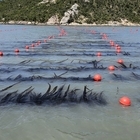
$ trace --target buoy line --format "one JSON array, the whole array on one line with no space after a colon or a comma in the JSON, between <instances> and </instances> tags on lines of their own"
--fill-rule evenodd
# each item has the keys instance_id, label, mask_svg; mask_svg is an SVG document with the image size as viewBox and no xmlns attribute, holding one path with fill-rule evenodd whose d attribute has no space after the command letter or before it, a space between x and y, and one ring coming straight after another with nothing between
<instances>
[{"instance_id":1,"label":"buoy line","mask_svg":"<svg viewBox=\"0 0 140 140\"><path fill-rule=\"evenodd\" d=\"M131 55L128 53L123 52L125 53L123 54L122 47L118 44L116 43L112 40L108 39L108 38L107 34L103 33L102 35L102 33L98 33L99 32L89 30L85 30L85 32L90 33L94 35L97 34L97 33L100 34L102 39L104 40L110 44L110 45L111 50L112 48L114 49L114 53L120 54L125 55ZM34 48L42 44L43 43L45 43L52 39L54 39L54 38L59 36L59 37L67 35L67 32L63 29L59 27L57 28L60 29L60 33L57 35L52 35L48 36L48 38L42 40L38 40L38 41L33 43L29 45L26 45L25 48L27 50L31 49L29 48ZM94 75L89 77L84 78L76 77L69 77L66 79L73 80L89 80L93 81L100 82L104 79L101 74L98 73ZM131 99L129 97L125 96L122 96L124 97L120 98L119 103L126 106L130 106L131 104ZM116 69L120 67L118 66L115 66L115 64L113 65L108 65L110 66L103 68L105 67L101 67L103 69L108 69L109 71L113 71L118 70ZM118 58L117 63L120 64L121 69L122 68L126 68L128 67L124 64L124 60L122 58ZM101 54L103 53L98 51L94 56L100 57L104 56ZM25 78L21 76L18 76L12 79L8 78L8 80L17 80L19 77L19 79L21 78ZM45 77L39 77L29 76L31 77L27 77L32 80L38 78L40 78L41 79ZM13 51L17 54L19 54L21 51L17 48ZM62 80L66 80L65 78L59 77L54 77L54 79L60 78ZM1 57L5 55L4 54L1 50L0 52L0 55ZM95 69L96 68L101 68L99 67L97 67L97 65L93 63ZM119 78L120 77L116 74L113 75L117 78ZM133 75L139 77L137 76L139 75L135 74ZM7 95L9 96L12 94L10 93ZM72 56L72 54L69 55ZM64 54L67 55L69 54ZM129 68L131 68L130 66Z\"/></svg>"}]
</instances>

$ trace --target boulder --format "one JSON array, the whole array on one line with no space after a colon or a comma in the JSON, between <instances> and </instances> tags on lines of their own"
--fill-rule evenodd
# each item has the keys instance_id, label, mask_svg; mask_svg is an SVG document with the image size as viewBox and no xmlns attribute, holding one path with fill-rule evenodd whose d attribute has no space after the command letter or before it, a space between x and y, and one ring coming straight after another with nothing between
<instances>
[{"instance_id":1,"label":"boulder","mask_svg":"<svg viewBox=\"0 0 140 140\"><path fill-rule=\"evenodd\" d=\"M44 4L49 2L54 3L56 3L56 0L44 0L38 4Z\"/></svg>"},{"instance_id":2,"label":"boulder","mask_svg":"<svg viewBox=\"0 0 140 140\"><path fill-rule=\"evenodd\" d=\"M75 4L71 6L71 8L67 10L64 14L64 15L61 20L60 23L60 24L67 25L69 23L70 19L74 17L75 14L78 14L78 8L79 6L76 2Z\"/></svg>"},{"instance_id":3,"label":"boulder","mask_svg":"<svg viewBox=\"0 0 140 140\"><path fill-rule=\"evenodd\" d=\"M49 25L59 24L59 19L57 15L55 15L51 17L47 22L48 26Z\"/></svg>"}]
</instances>

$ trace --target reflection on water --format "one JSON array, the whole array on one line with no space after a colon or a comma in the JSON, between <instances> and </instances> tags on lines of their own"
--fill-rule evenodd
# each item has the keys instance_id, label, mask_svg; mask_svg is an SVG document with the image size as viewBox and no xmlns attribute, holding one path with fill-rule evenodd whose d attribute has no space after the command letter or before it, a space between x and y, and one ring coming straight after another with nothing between
<instances>
[{"instance_id":1,"label":"reflection on water","mask_svg":"<svg viewBox=\"0 0 140 140\"><path fill-rule=\"evenodd\" d=\"M3 51L4 56L0 58L0 89L3 89L15 83L18 83L0 94L3 95L18 90L17 93L21 93L32 85L33 90L36 94L45 93L49 86L48 83L50 83L52 87L65 85L66 87L70 84L70 89L80 89L79 95L81 95L85 86L94 91L99 93L103 91L103 94L107 100L108 104L104 106L96 105L91 105L87 103L70 104L48 105L43 105L39 106L26 104L9 104L0 106L0 140L33 140L37 139L44 140L66 139L83 140L97 140L102 139L113 140L133 140L131 139L138 140L140 136L139 131L140 127L139 122L140 124L140 91L139 85L140 77L140 61L139 57L140 49L140 43L138 38L140 37L139 27L70 27L64 26L60 27L66 31L66 35L60 37L60 28L56 26L32 26L0 25L0 51ZM129 96L132 101L132 106L130 107L119 106L118 99L124 95ZM113 40L122 47L122 53L118 54L113 47L110 47L109 40ZM92 76L97 73L100 73L104 79L100 82L96 82L92 80ZM41 40L40 44L27 50L25 48L26 45L30 45ZM117 69L110 73L107 68L109 65L114 65ZM118 58L123 58L125 66L121 65L117 63ZM98 58L95 54L100 51L103 55ZM14 50L18 47L20 51L19 54L15 54ZM102 38L103 33L107 34L108 40ZM50 35L55 37L49 39Z\"/></svg>"}]
</instances>

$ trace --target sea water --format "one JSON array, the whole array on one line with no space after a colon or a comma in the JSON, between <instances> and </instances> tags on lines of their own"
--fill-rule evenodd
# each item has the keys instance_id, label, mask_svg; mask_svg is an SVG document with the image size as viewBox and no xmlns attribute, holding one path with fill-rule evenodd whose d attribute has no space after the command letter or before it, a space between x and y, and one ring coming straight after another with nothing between
<instances>
[{"instance_id":1,"label":"sea water","mask_svg":"<svg viewBox=\"0 0 140 140\"><path fill-rule=\"evenodd\" d=\"M96 105L92 106L85 103L81 103L72 105L66 104L51 106L53 105L45 105L41 106L22 104L9 104L0 106L0 140L83 140L99 140L103 139L108 140L139 140L140 136L139 129L140 131L140 85L139 87L140 79L139 77L140 73L140 27L110 27L66 26L41 26L9 25L0 25L0 51L2 51L4 55L0 59L0 90L1 90L13 84L18 83L4 92L0 93L1 95L10 92L18 90L19 94L20 93L32 85L36 94L45 93L48 87L48 82L52 87L64 85L67 87L70 83L70 89L78 89L82 92L86 86L96 92L103 92L104 96L108 103L107 105ZM54 77L60 75L65 78L74 77L82 78L95 75L97 73L101 74L103 78L101 82L78 80L65 80ZM123 96L129 96L133 105L126 107L119 104L119 98ZM122 49L122 53L116 53L114 47L111 47L109 42L111 40L120 45ZM121 67L117 62L119 58L123 59L125 64L128 68ZM37 42L41 40L41 44L38 45L29 49L25 49L25 47ZM94 68L92 62L97 61L99 66L103 66L105 69ZM117 67L115 71L111 72L106 68L110 65L114 65ZM45 77L44 79L38 78L31 80L27 77L34 77L38 76ZM60 34L60 28L65 30L66 34L62 36ZM97 52L101 52L103 56L97 57L96 55ZM120 75L122 78L115 78L114 74ZM14 50L18 48L20 53L14 53ZM103 38L103 34L107 35L106 39ZM17 76L22 75L21 79ZM52 39L48 39L51 35ZM47 43L43 41L47 39ZM134 72L138 77L134 76ZM130 55L123 55L126 53ZM131 63L132 67L129 67Z\"/></svg>"}]
</instances>

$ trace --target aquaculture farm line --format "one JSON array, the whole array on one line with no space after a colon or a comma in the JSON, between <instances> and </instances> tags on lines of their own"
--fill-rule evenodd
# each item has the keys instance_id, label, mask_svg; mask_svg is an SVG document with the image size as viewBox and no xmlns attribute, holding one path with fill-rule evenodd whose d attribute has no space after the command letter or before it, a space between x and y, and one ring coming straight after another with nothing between
<instances>
[{"instance_id":1,"label":"aquaculture farm line","mask_svg":"<svg viewBox=\"0 0 140 140\"><path fill-rule=\"evenodd\" d=\"M72 30L76 30L82 33L91 34L96 37L100 38L109 45L104 47L110 47L111 52L105 52L105 53L98 51L97 52L95 47L90 54L87 47L87 51L81 51L76 52L68 51L62 51L66 48L64 44L54 44L55 46L52 46L53 39L60 39L66 36L68 37L68 33L60 26L58 26L59 34L57 35L51 35L46 38L41 39L36 41L32 41L32 43L24 46L26 47L21 50L18 47L13 50L15 52L15 56L24 56L26 57L31 56L33 57L39 54L40 56L43 55L60 56L65 56L66 59L61 60L56 62L52 61L42 60L35 60L27 59L15 65L10 63L11 68L7 69L8 68L1 68L1 71L5 73L20 72L19 70L24 71L32 72L37 71L35 72L44 71L54 71L54 76L33 75L25 76L19 74L15 77L11 76L11 75L6 78L0 79L2 81L13 81L14 84L7 86L1 90L0 100L0 104L3 105L11 103L22 104L40 105L49 104L53 104L53 105L65 103L86 103L95 105L107 105L108 103L102 92L98 93L93 91L93 90L88 88L87 83L84 87L82 92L81 89L73 89L70 88L70 84L67 86L61 85L63 86L54 86L53 89L49 81L59 81L68 82L72 83L74 81L81 82L85 81L90 82L103 82L104 78L101 73L95 73L93 76L92 73L87 77L75 76L67 76L67 73L72 72L72 73L77 72L89 71L96 70L106 70L111 71L114 80L124 80L127 78L115 73L116 70L127 69L139 69L139 66L133 66L132 64L126 65L123 59L119 57L124 55L129 57L130 53L123 50L122 46L117 43L109 38L107 34L88 29L82 30L78 28L72 28ZM31 86L25 89L24 91L20 92L18 90L10 92L9 90L16 85L25 81L29 82L30 81L43 81L41 80L48 81L48 88L45 93L37 93L34 91L34 87ZM75 59L70 60L71 68L65 62L69 61L68 57L70 58L78 56L80 57L84 56L100 58L104 55L109 56L118 56L118 60L117 61L118 65L114 64L114 65L103 66L103 64L101 64L101 60L97 60L87 61L79 60L78 64L73 64ZM126 96L120 98L119 103L126 106L130 106L131 102L130 98ZM136 74L137 73L132 72L133 78L137 80L140 80L140 75ZM12 55L11 54L4 52L1 49L0 54L1 57ZM32 53L30 50L34 50L35 49L40 49L41 53L36 51ZM39 63L39 67L31 64L35 62L39 62L36 65ZM42 53L49 48L51 51L44 54ZM59 75L55 73L57 71L63 71ZM88 44L80 44L83 48ZM24 68L19 69L22 65ZM45 65L50 65L46 68ZM58 50L56 52L56 45ZM13 30L8 30L11 31ZM132 79L127 79L130 80Z\"/></svg>"}]
</instances>

